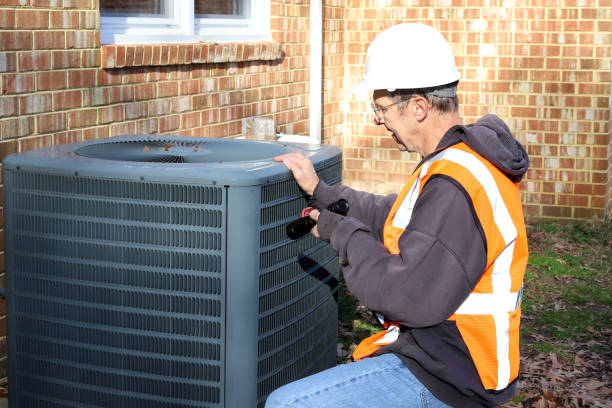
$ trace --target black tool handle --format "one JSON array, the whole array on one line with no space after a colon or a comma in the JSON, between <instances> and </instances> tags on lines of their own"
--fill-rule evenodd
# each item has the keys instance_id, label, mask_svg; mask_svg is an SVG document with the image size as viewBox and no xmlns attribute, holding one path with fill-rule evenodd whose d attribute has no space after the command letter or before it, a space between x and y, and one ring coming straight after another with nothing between
<instances>
[{"instance_id":1,"label":"black tool handle","mask_svg":"<svg viewBox=\"0 0 612 408\"><path fill-rule=\"evenodd\" d=\"M287 236L291 239L295 240L309 233L316 223L313 219L308 216L305 216L288 224L286 228ZM330 204L327 208L327 210L343 215L347 214L349 210L349 206L348 202L344 199L339 199L339 200Z\"/></svg>"},{"instance_id":2,"label":"black tool handle","mask_svg":"<svg viewBox=\"0 0 612 408\"><path fill-rule=\"evenodd\" d=\"M327 208L327 210L341 215L346 216L349 210L349 206L348 202L344 199L340 199L330 204Z\"/></svg>"}]
</instances>

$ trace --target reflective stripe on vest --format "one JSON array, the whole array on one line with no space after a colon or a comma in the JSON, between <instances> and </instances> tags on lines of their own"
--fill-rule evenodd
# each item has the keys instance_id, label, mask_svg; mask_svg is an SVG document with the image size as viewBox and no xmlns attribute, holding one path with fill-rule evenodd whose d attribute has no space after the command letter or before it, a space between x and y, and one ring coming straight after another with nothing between
<instances>
[{"instance_id":1,"label":"reflective stripe on vest","mask_svg":"<svg viewBox=\"0 0 612 408\"><path fill-rule=\"evenodd\" d=\"M462 142L455 146L443 150L421 165L401 191L387 219L384 231L384 242L391 253L399 254L398 240L410 220L418 195L430 177L435 174L447 175L460 183L471 197L474 208L484 230L487 241L487 265L482 277L470 295L448 320L454 320L469 351L485 388L502 390L518 375L518 329L520 318L520 296L527 255L526 236L518 187L490 163L478 155Z\"/></svg>"}]
</instances>

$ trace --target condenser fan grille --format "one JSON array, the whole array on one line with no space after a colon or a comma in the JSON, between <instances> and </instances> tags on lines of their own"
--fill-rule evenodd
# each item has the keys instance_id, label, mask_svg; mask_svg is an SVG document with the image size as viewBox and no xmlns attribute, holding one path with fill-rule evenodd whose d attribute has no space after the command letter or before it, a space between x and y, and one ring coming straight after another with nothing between
<instances>
[{"instance_id":1,"label":"condenser fan grille","mask_svg":"<svg viewBox=\"0 0 612 408\"><path fill-rule=\"evenodd\" d=\"M194 139L163 139L142 139L111 141L99 141L80 147L74 151L75 154L91 158L121 161L144 162L175 163L233 162L238 161L268 160L277 155L285 154L290 151L281 145L269 144L245 140L235 140L230 144L226 140L204 139L200 140Z\"/></svg>"}]
</instances>

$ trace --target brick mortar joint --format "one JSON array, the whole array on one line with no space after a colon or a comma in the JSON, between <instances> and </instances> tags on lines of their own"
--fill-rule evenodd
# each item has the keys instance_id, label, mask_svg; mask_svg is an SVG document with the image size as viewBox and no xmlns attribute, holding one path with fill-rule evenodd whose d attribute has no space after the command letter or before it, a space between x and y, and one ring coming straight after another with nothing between
<instances>
[{"instance_id":1,"label":"brick mortar joint","mask_svg":"<svg viewBox=\"0 0 612 408\"><path fill-rule=\"evenodd\" d=\"M250 43L166 43L144 44L125 44L101 45L101 68L105 69L150 66L184 65L191 64L207 64L233 62L260 61L269 61L282 59L285 54L280 43L274 42L254 42Z\"/></svg>"}]
</instances>

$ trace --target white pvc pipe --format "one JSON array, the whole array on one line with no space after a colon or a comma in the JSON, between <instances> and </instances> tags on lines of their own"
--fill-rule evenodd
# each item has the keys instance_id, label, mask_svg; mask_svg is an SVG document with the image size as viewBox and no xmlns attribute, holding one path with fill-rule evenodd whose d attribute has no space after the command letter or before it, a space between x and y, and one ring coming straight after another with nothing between
<instances>
[{"instance_id":1,"label":"white pvc pipe","mask_svg":"<svg viewBox=\"0 0 612 408\"><path fill-rule=\"evenodd\" d=\"M310 7L310 86L309 109L309 120L310 138L316 140L321 144L322 132L322 82L323 26L322 0L311 0Z\"/></svg>"}]
</instances>

